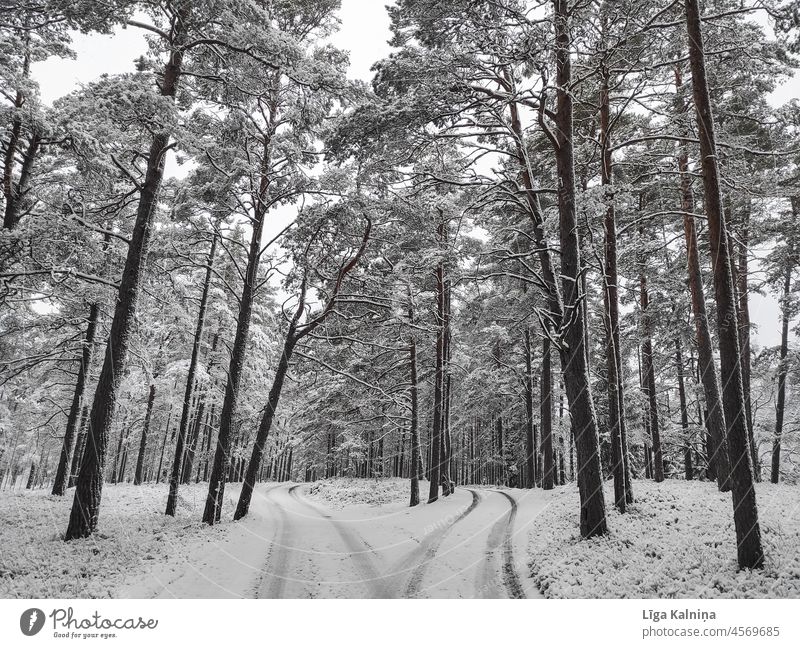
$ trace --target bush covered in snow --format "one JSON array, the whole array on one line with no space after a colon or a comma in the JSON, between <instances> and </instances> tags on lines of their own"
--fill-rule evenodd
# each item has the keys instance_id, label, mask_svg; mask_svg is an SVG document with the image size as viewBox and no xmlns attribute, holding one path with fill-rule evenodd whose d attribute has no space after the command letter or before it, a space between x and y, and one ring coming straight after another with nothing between
<instances>
[{"instance_id":1,"label":"bush covered in snow","mask_svg":"<svg viewBox=\"0 0 800 648\"><path fill-rule=\"evenodd\" d=\"M550 507L542 513L530 536L529 549L531 574L542 593L551 598L689 598L800 597L800 487L784 485L757 484L757 493L761 527L766 555L764 570L737 571L731 493L719 493L714 483L668 480L660 484L648 481L634 481L635 502L623 516L613 508L613 488L607 483L606 494L610 532L606 537L580 540L578 520L578 494L575 485L565 487L554 498Z\"/></svg>"},{"instance_id":2,"label":"bush covered in snow","mask_svg":"<svg viewBox=\"0 0 800 648\"><path fill-rule=\"evenodd\" d=\"M316 500L332 508L343 508L349 506L363 504L375 506L396 503L406 503L410 496L410 480L399 478L365 479L339 477L314 482L304 487L304 494L311 499ZM420 494L423 502L427 493L427 482L420 482Z\"/></svg>"}]
</instances>

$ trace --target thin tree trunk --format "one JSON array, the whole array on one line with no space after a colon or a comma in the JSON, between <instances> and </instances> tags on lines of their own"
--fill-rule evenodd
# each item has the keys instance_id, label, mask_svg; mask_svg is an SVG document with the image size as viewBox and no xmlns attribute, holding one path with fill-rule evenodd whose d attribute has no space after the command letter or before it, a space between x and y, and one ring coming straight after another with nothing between
<instances>
[{"instance_id":1,"label":"thin tree trunk","mask_svg":"<svg viewBox=\"0 0 800 648\"><path fill-rule=\"evenodd\" d=\"M689 422L688 409L685 386L682 346L679 338L676 337L675 343L676 353L676 364L680 407L681 423L681 427L684 438L684 458L685 480L693 480L692 450L691 441L689 434Z\"/></svg>"},{"instance_id":2,"label":"thin tree trunk","mask_svg":"<svg viewBox=\"0 0 800 648\"><path fill-rule=\"evenodd\" d=\"M540 404L541 448L543 456L542 487L546 491L554 488L554 476L552 430L552 412L553 408L552 395L551 344L548 337L544 337L542 349L541 375L540 386L541 391Z\"/></svg>"},{"instance_id":3,"label":"thin tree trunk","mask_svg":"<svg viewBox=\"0 0 800 648\"><path fill-rule=\"evenodd\" d=\"M119 432L117 448L114 458L110 480L112 484L116 484L118 480L119 468L122 455L123 445L125 437L125 432L127 424L128 415L126 415L123 419Z\"/></svg>"},{"instance_id":4,"label":"thin tree trunk","mask_svg":"<svg viewBox=\"0 0 800 648\"><path fill-rule=\"evenodd\" d=\"M420 501L419 486L420 467L421 459L418 423L418 384L416 339L412 331L409 349L411 418L410 425L411 444L410 507L418 505ZM414 321L413 305L409 304L409 320L412 326Z\"/></svg>"},{"instance_id":5,"label":"thin tree trunk","mask_svg":"<svg viewBox=\"0 0 800 648\"><path fill-rule=\"evenodd\" d=\"M248 465L234 517L234 521L240 519L248 513L256 477L261 464L264 449L277 409L284 381L289 369L291 359L296 341L294 337L294 330L290 327L269 395L266 409L262 417L253 449ZM289 462L291 462L291 450L290 448ZM290 466L286 473L292 472Z\"/></svg>"},{"instance_id":6,"label":"thin tree trunk","mask_svg":"<svg viewBox=\"0 0 800 648\"><path fill-rule=\"evenodd\" d=\"M445 338L444 321L444 291L444 268L442 260L437 263L435 271L437 311L436 332L436 361L434 380L433 429L431 436L430 476L428 504L435 502L439 496L439 485L441 477L441 459L443 408L444 367ZM444 224L440 223L438 227L439 239L443 241Z\"/></svg>"},{"instance_id":7,"label":"thin tree trunk","mask_svg":"<svg viewBox=\"0 0 800 648\"><path fill-rule=\"evenodd\" d=\"M718 332L723 403L727 427L727 437L731 468L730 476L737 543L738 564L740 568L761 568L764 560L748 440L741 370L737 317L725 220L722 211L713 118L706 75L700 14L698 0L685 0L690 63L692 72L694 98L702 163L705 205L711 251L718 318Z\"/></svg>"},{"instance_id":8,"label":"thin tree trunk","mask_svg":"<svg viewBox=\"0 0 800 648\"><path fill-rule=\"evenodd\" d=\"M775 484L779 483L780 475L780 465L781 445L785 410L786 390L786 381L788 370L787 360L788 350L788 336L792 310L791 305L791 298L792 276L794 268L794 246L792 241L789 247L785 268L783 291L781 303L782 319L780 353L778 369L778 389L776 407L775 435L773 443L771 462L771 482ZM792 197L792 204L796 212L800 198Z\"/></svg>"},{"instance_id":9,"label":"thin tree trunk","mask_svg":"<svg viewBox=\"0 0 800 648\"><path fill-rule=\"evenodd\" d=\"M620 512L625 513L629 497L627 491L629 485L628 472L627 444L623 438L623 385L620 377L621 367L617 257L617 238L613 183L613 164L610 131L611 126L610 105L609 72L603 61L602 80L600 95L601 155L601 182L604 187L607 204L604 220L604 309L606 329L606 362L609 403L609 430L612 448L612 471L614 478L615 505Z\"/></svg>"},{"instance_id":10,"label":"thin tree trunk","mask_svg":"<svg viewBox=\"0 0 800 648\"><path fill-rule=\"evenodd\" d=\"M749 305L748 249L749 245L749 204L745 212L741 228L739 232L739 263L735 270L739 325L739 338L741 354L741 368L748 434L748 439L753 467L755 482L761 482L761 464L754 436L754 430L751 394L751 375L752 355L750 341L751 336L750 332L751 328ZM730 246L731 252L735 248Z\"/></svg>"},{"instance_id":11,"label":"thin tree trunk","mask_svg":"<svg viewBox=\"0 0 800 648\"><path fill-rule=\"evenodd\" d=\"M648 407L653 456L653 477L656 482L664 481L663 457L660 434L658 404L656 388L655 372L652 343L652 322L649 312L649 294L647 286L647 280L642 262L642 268L640 272L640 296L642 331L642 355L644 378L645 394L648 400Z\"/></svg>"},{"instance_id":12,"label":"thin tree trunk","mask_svg":"<svg viewBox=\"0 0 800 648\"><path fill-rule=\"evenodd\" d=\"M450 325L450 283L445 270L444 285L444 303L442 324L444 337L443 341L442 404L442 421L441 478L443 495L446 497L453 493L453 487L451 475L452 446L449 421L450 415L450 390L451 386L450 361L451 330Z\"/></svg>"},{"instance_id":13,"label":"thin tree trunk","mask_svg":"<svg viewBox=\"0 0 800 648\"><path fill-rule=\"evenodd\" d=\"M140 443L137 461L134 479L134 485L139 485L143 482L144 466L144 462L148 435L156 392L156 386L154 383L150 385L146 411Z\"/></svg>"},{"instance_id":14,"label":"thin tree trunk","mask_svg":"<svg viewBox=\"0 0 800 648\"><path fill-rule=\"evenodd\" d=\"M156 484L160 483L161 474L162 474L163 461L166 447L170 431L170 426L172 415L172 406L171 404L164 430L164 435L162 443L158 466L157 468L155 482Z\"/></svg>"},{"instance_id":15,"label":"thin tree trunk","mask_svg":"<svg viewBox=\"0 0 800 648\"><path fill-rule=\"evenodd\" d=\"M535 457L536 449L534 435L534 421L533 412L534 406L533 383L532 354L530 328L526 326L524 333L524 342L526 371L524 380L525 396L526 428L526 453L525 464L526 468L525 483L526 488L534 488L536 482L535 467Z\"/></svg>"},{"instance_id":16,"label":"thin tree trunk","mask_svg":"<svg viewBox=\"0 0 800 648\"><path fill-rule=\"evenodd\" d=\"M87 326L77 378L58 465L52 489L52 495L63 496L72 470L71 461L73 456L86 382L90 367L99 310L98 304L93 302L90 306Z\"/></svg>"},{"instance_id":17,"label":"thin tree trunk","mask_svg":"<svg viewBox=\"0 0 800 648\"><path fill-rule=\"evenodd\" d=\"M169 490L165 514L175 516L177 504L177 497L184 457L187 434L189 427L189 420L190 406L195 385L197 368L199 361L212 275L218 237L216 232L213 237L207 260L207 266L198 313L189 367L186 382L182 407L182 412L177 437L169 484Z\"/></svg>"},{"instance_id":18,"label":"thin tree trunk","mask_svg":"<svg viewBox=\"0 0 800 648\"><path fill-rule=\"evenodd\" d=\"M261 253L261 239L267 208L267 196L270 184L271 148L271 140L268 136L264 142L262 169L252 233L248 254L248 261L244 279L237 321L237 328L229 364L227 383L220 416L220 423L206 503L202 520L211 526L220 517L224 493L225 478L230 460L230 440L232 433L233 420L237 407L239 387L244 365Z\"/></svg>"}]
</instances>

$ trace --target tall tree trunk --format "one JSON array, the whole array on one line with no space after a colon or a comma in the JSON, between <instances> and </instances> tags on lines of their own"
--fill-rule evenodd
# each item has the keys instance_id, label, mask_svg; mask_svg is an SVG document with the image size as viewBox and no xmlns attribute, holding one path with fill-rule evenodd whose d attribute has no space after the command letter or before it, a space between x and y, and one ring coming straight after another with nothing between
<instances>
[{"instance_id":1,"label":"tall tree trunk","mask_svg":"<svg viewBox=\"0 0 800 648\"><path fill-rule=\"evenodd\" d=\"M64 495L68 479L72 469L71 465L82 405L86 382L91 362L99 310L98 304L93 302L90 306L86 332L74 391L59 461L52 489L52 495L59 496Z\"/></svg>"},{"instance_id":2,"label":"tall tree trunk","mask_svg":"<svg viewBox=\"0 0 800 648\"><path fill-rule=\"evenodd\" d=\"M580 498L580 529L584 538L605 534L607 530L596 418L586 361L584 324L578 292L581 271L580 248L577 236L577 220L575 208L575 188L573 134L573 100L568 90L571 80L569 8L567 0L554 0L557 82L557 102L555 118L556 133L554 144L559 182L558 194L562 289L560 291L544 228L544 218L533 182L532 167L525 147L518 107L515 102L510 102L511 124L524 187L527 210L533 225L534 240L541 268L542 280L545 284L550 323L545 322L549 334L560 332L559 355L566 385L572 423L572 435L579 467L577 475Z\"/></svg>"},{"instance_id":3,"label":"tall tree trunk","mask_svg":"<svg viewBox=\"0 0 800 648\"><path fill-rule=\"evenodd\" d=\"M495 426L497 446L497 450L499 458L499 467L496 476L496 483L499 485L506 486L505 467L504 431L503 424L503 415L501 410L498 414L495 420Z\"/></svg>"},{"instance_id":4,"label":"tall tree trunk","mask_svg":"<svg viewBox=\"0 0 800 648\"><path fill-rule=\"evenodd\" d=\"M183 464L187 434L189 427L190 410L196 379L196 373L199 360L211 282L218 238L216 232L213 236L207 260L207 266L198 313L189 367L185 386L181 417L177 437L169 484L169 490L165 514L175 516L181 469Z\"/></svg>"},{"instance_id":5,"label":"tall tree trunk","mask_svg":"<svg viewBox=\"0 0 800 648\"><path fill-rule=\"evenodd\" d=\"M718 332L723 402L731 467L730 476L737 543L738 564L740 568L761 568L764 560L749 448L741 370L737 317L726 225L722 209L713 118L706 75L700 14L698 0L685 0L690 64L692 72L694 98L702 163L705 207L711 251L718 318Z\"/></svg>"},{"instance_id":6,"label":"tall tree trunk","mask_svg":"<svg viewBox=\"0 0 800 648\"><path fill-rule=\"evenodd\" d=\"M252 234L248 254L248 261L244 279L237 320L237 327L229 364L227 383L220 416L220 423L206 503L202 520L211 525L220 518L224 492L225 476L230 462L230 444L233 422L237 407L239 387L244 365L261 253L261 239L267 208L268 191L270 186L271 148L271 135L265 139L261 167L262 171L256 203Z\"/></svg>"},{"instance_id":7,"label":"tall tree trunk","mask_svg":"<svg viewBox=\"0 0 800 648\"><path fill-rule=\"evenodd\" d=\"M554 476L552 430L552 412L553 408L552 391L551 346L550 339L547 337L543 338L540 388L541 390L540 409L541 446L543 456L542 485L543 490L551 490L554 486Z\"/></svg>"},{"instance_id":8,"label":"tall tree trunk","mask_svg":"<svg viewBox=\"0 0 800 648\"><path fill-rule=\"evenodd\" d=\"M681 141L678 162L681 183L681 204L687 253L687 270L694 322L699 364L698 368L706 405L706 424L709 434L710 444L708 458L708 463L715 476L719 490L724 492L730 490L730 465L727 446L725 418L720 392L707 314L694 213L695 208L688 162L688 142ZM677 67L675 71L676 87L679 91L682 86L680 71ZM678 112L686 111L682 101L678 106Z\"/></svg>"},{"instance_id":9,"label":"tall tree trunk","mask_svg":"<svg viewBox=\"0 0 800 648\"><path fill-rule=\"evenodd\" d=\"M419 487L420 465L421 459L418 423L418 383L416 339L412 330L409 349L411 415L410 428L411 442L410 507L418 505L420 501ZM409 305L409 320L412 326L414 321L413 305Z\"/></svg>"},{"instance_id":10,"label":"tall tree trunk","mask_svg":"<svg viewBox=\"0 0 800 648\"><path fill-rule=\"evenodd\" d=\"M617 238L613 183L613 164L610 131L611 125L610 106L609 73L604 60L602 70L602 80L600 94L601 154L601 182L604 187L607 204L604 220L604 307L606 330L606 362L609 402L609 430L612 448L612 471L614 478L615 505L620 512L626 512L627 503L633 498L626 493L631 481L627 476L628 467L627 444L623 437L624 425L623 383L620 376L621 368L617 258Z\"/></svg>"},{"instance_id":11,"label":"tall tree trunk","mask_svg":"<svg viewBox=\"0 0 800 648\"><path fill-rule=\"evenodd\" d=\"M242 519L248 512L253 489L260 467L266 442L277 408L285 377L288 371L293 351L299 341L318 327L332 311L346 275L356 266L366 247L373 222L365 214L366 226L361 244L357 252L348 262L341 266L334 282L328 300L317 315L301 326L299 322L305 311L307 290L307 273L302 282L296 310L290 322L284 343L283 350L268 398L268 402L261 421L246 472L234 519ZM287 478L292 476L293 445L289 451ZM206 514L214 513L211 490L206 505ZM245 464L242 458L241 467ZM219 443L217 455L220 450Z\"/></svg>"},{"instance_id":12,"label":"tall tree trunk","mask_svg":"<svg viewBox=\"0 0 800 648\"><path fill-rule=\"evenodd\" d=\"M437 312L436 331L436 361L434 380L433 427L431 439L430 478L428 503L434 503L439 498L439 485L441 477L441 459L444 385L445 321L445 303L444 266L443 261L439 259L435 271ZM440 241L444 240L444 223L439 223L438 232Z\"/></svg>"},{"instance_id":13,"label":"tall tree trunk","mask_svg":"<svg viewBox=\"0 0 800 648\"><path fill-rule=\"evenodd\" d=\"M453 487L451 475L452 445L449 420L450 416L450 400L451 378L450 370L451 338L450 315L451 301L450 282L445 268L444 287L444 302L442 326L444 330L443 347L442 397L443 401L441 409L442 415L442 423L441 428L442 438L441 461L441 479L443 495L446 497L453 493Z\"/></svg>"},{"instance_id":14,"label":"tall tree trunk","mask_svg":"<svg viewBox=\"0 0 800 648\"><path fill-rule=\"evenodd\" d=\"M530 328L526 326L524 333L524 342L526 371L524 380L525 398L526 426L526 453L525 464L526 468L525 481L525 487L529 489L535 487L536 480L535 467L535 455L536 453L533 410L534 408L532 354Z\"/></svg>"},{"instance_id":15,"label":"tall tree trunk","mask_svg":"<svg viewBox=\"0 0 800 648\"><path fill-rule=\"evenodd\" d=\"M134 479L134 485L139 485L143 482L145 453L146 452L147 440L156 392L156 386L154 383L150 385L145 417L140 442Z\"/></svg>"},{"instance_id":16,"label":"tall tree trunk","mask_svg":"<svg viewBox=\"0 0 800 648\"><path fill-rule=\"evenodd\" d=\"M652 320L649 313L649 295L646 276L644 272L644 260L642 259L642 267L640 273L640 294L642 338L641 342L645 392L648 402L649 421L653 455L653 477L656 482L664 481L663 457L660 434L658 404L656 388L654 361L652 343Z\"/></svg>"},{"instance_id":17,"label":"tall tree trunk","mask_svg":"<svg viewBox=\"0 0 800 648\"><path fill-rule=\"evenodd\" d=\"M580 282L581 265L575 202L574 148L573 143L573 109L570 49L571 45L570 20L570 8L567 0L554 0L556 61L556 163L558 178L559 232L560 230L563 314L566 319L560 353L578 457L581 507L581 535L585 538L605 534L607 530L596 417L587 368L583 319L580 315L581 297L578 293Z\"/></svg>"},{"instance_id":18,"label":"tall tree trunk","mask_svg":"<svg viewBox=\"0 0 800 648\"><path fill-rule=\"evenodd\" d=\"M761 482L761 464L754 436L754 425L751 396L751 375L752 355L750 342L751 336L750 332L751 328L749 304L749 272L748 267L750 214L749 203L745 210L739 234L739 263L735 270L739 329L739 337L741 356L741 366L743 389L744 394L749 447L753 464L754 478L756 482Z\"/></svg>"},{"instance_id":19,"label":"tall tree trunk","mask_svg":"<svg viewBox=\"0 0 800 648\"><path fill-rule=\"evenodd\" d=\"M782 323L781 334L780 355L778 369L778 390L777 394L775 432L771 461L771 482L775 484L779 483L780 475L780 459L786 395L786 381L788 369L787 362L789 328L792 314L791 301L792 276L794 268L794 258L795 252L792 240L789 246L784 273L783 293L781 303ZM792 197L792 204L796 212L800 202L800 198Z\"/></svg>"},{"instance_id":20,"label":"tall tree trunk","mask_svg":"<svg viewBox=\"0 0 800 648\"><path fill-rule=\"evenodd\" d=\"M675 356L676 360L681 422L681 427L684 437L684 458L685 480L693 480L692 449L691 440L689 436L689 421L687 400L685 386L683 357L680 339L676 337L675 344L676 352Z\"/></svg>"},{"instance_id":21,"label":"tall tree trunk","mask_svg":"<svg viewBox=\"0 0 800 648\"><path fill-rule=\"evenodd\" d=\"M154 135L149 151L144 178L141 187L134 228L130 240L104 360L90 414L87 446L76 486L76 490L67 530L64 537L66 541L91 535L97 527L110 425L113 419L119 385L126 371L130 333L136 316L140 279L144 268L159 191L164 172L164 166L170 140L170 132L161 132ZM183 46L187 36L185 29L190 13L190 3L181 3L177 10L178 16L172 36L172 50L162 75L160 92L162 96L174 98L178 86L183 58Z\"/></svg>"}]
</instances>

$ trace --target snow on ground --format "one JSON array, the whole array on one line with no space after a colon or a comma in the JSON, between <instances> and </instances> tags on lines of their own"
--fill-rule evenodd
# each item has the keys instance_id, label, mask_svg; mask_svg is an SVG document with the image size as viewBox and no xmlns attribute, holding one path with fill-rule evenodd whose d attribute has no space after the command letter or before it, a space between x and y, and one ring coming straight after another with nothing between
<instances>
[{"instance_id":1,"label":"snow on ground","mask_svg":"<svg viewBox=\"0 0 800 648\"><path fill-rule=\"evenodd\" d=\"M647 481L634 481L635 503L624 516L612 508L613 488L607 483L606 499L610 532L608 536L584 541L579 538L578 495L575 485L562 487L532 529L529 538L530 573L545 596L553 598L691 598L800 597L800 487L784 485L757 484L757 497L766 562L764 570L737 571L731 493L719 493L714 483L706 482L668 480L660 484Z\"/></svg>"},{"instance_id":2,"label":"snow on ground","mask_svg":"<svg viewBox=\"0 0 800 648\"><path fill-rule=\"evenodd\" d=\"M335 479L309 484L259 484L255 491L249 516L238 522L230 522L240 485L228 484L222 523L209 528L200 522L207 485L182 486L177 518L163 516L167 485L105 485L98 532L90 539L62 542L73 494L58 499L42 491L4 492L0 500L0 597L203 597L393 597L480 598L545 596L552 597L800 597L800 486L758 484L758 499L767 561L765 570L737 572L730 494L720 494L713 483L669 480L661 484L635 481L636 502L624 516L611 509L611 484L606 492L610 534L587 542L579 538L577 489L573 484L553 491L459 487L453 496L426 504L427 484L420 483L421 506L408 508L408 480L369 480Z\"/></svg>"},{"instance_id":3,"label":"snow on ground","mask_svg":"<svg viewBox=\"0 0 800 648\"><path fill-rule=\"evenodd\" d=\"M0 598L78 598L113 597L132 579L139 579L153 565L160 565L208 543L218 544L226 535L232 525L222 524L210 529L200 522L207 489L205 484L181 486L177 516L173 518L164 515L167 493L166 484L136 486L106 484L103 489L98 532L89 538L67 542L63 541L75 489L70 489L65 497L55 497L42 490L2 492L0 500ZM226 487L226 500L235 493ZM232 511L233 504L226 502L226 508Z\"/></svg>"},{"instance_id":4,"label":"snow on ground","mask_svg":"<svg viewBox=\"0 0 800 648\"><path fill-rule=\"evenodd\" d=\"M304 490L304 494L307 498L320 502L333 509L340 509L354 505L363 505L378 506L386 504L407 503L410 498L410 483L409 479L394 478L372 479L364 479L344 477L339 477L317 481L311 484ZM428 487L428 481L420 481L420 498L423 502L427 499Z\"/></svg>"},{"instance_id":5,"label":"snow on ground","mask_svg":"<svg viewBox=\"0 0 800 648\"><path fill-rule=\"evenodd\" d=\"M207 485L183 486L177 518L163 516L167 486L105 486L98 531L89 539L66 543L61 540L74 493L57 499L42 491L7 492L0 499L0 596L6 597L317 598L415 598L419 597L484 598L539 595L525 570L525 539L552 494L515 490L499 491L478 487L458 488L453 496L426 504L427 483L420 483L421 505L408 507L408 480L336 480L310 484L259 484L255 490L248 517L209 528L199 522ZM240 485L228 484L223 519L230 520Z\"/></svg>"}]
</instances>

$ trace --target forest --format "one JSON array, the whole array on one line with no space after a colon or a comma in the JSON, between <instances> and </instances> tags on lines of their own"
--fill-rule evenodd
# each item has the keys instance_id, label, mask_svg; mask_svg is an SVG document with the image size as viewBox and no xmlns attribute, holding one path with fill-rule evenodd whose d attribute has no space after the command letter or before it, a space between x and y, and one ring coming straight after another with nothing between
<instances>
[{"instance_id":1,"label":"forest","mask_svg":"<svg viewBox=\"0 0 800 648\"><path fill-rule=\"evenodd\" d=\"M507 492L509 529L527 490L551 505L550 550L591 552L597 538L620 538L627 524L651 524L641 532L658 536L672 522L704 527L703 513L682 502L718 502L720 554L730 572L753 570L790 579L784 594L800 595L796 557L799 547L800 408L797 404L800 297L800 89L794 76L800 60L800 2L794 0L397 0L387 6L391 54L373 61L370 83L350 76L348 51L331 43L340 23L341 0L25 0L0 5L2 225L0 232L0 490L6 534L26 512L46 511L47 547L65 561L86 537L110 543L124 533L113 512L146 493L152 525L183 515L198 537L257 516L258 501L276 484L297 484L335 500L376 497L383 487L416 512ZM120 34L125 29L144 33L147 51L131 52L128 72L104 74L49 103L41 98L36 64L73 55L73 41L88 34ZM538 590L566 596L576 591L558 588L539 572ZM16 561L0 559L0 579L15 579ZM519 572L542 569L519 558Z\"/></svg>"}]
</instances>

